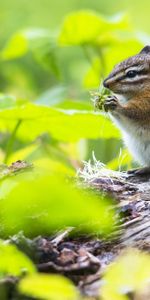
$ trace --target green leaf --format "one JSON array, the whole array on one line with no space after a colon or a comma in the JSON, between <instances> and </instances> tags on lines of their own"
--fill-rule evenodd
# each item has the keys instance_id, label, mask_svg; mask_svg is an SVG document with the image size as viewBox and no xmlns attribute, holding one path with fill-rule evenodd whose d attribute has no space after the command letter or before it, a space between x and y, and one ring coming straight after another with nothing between
<instances>
[{"instance_id":1,"label":"green leaf","mask_svg":"<svg viewBox=\"0 0 150 300\"><path fill-rule=\"evenodd\" d=\"M111 18L105 18L99 14L93 11L89 10L83 10L75 12L74 12L70 14L65 18L64 22L60 31L59 40L60 45L83 45L88 43L91 44L96 44L100 34L104 34L104 32L112 31L118 29L126 29L129 27L129 23L127 17L123 15L118 15Z\"/></svg>"},{"instance_id":2,"label":"green leaf","mask_svg":"<svg viewBox=\"0 0 150 300\"><path fill-rule=\"evenodd\" d=\"M64 86L58 85L59 86L54 86L54 87L49 89L45 91L36 99L36 103L42 105L49 106L53 106L61 104L62 100L63 102L66 97L68 92L68 88Z\"/></svg>"},{"instance_id":3,"label":"green leaf","mask_svg":"<svg viewBox=\"0 0 150 300\"><path fill-rule=\"evenodd\" d=\"M62 45L79 45L92 42L96 39L103 27L106 23L104 19L102 18L97 14L91 11L86 11L82 10L84 11L75 12L70 14L66 17L62 26L59 38L59 43Z\"/></svg>"},{"instance_id":4,"label":"green leaf","mask_svg":"<svg viewBox=\"0 0 150 300\"><path fill-rule=\"evenodd\" d=\"M131 31L131 26L130 22L129 17L127 14L123 13L120 13L107 17L107 24L108 24L110 29L124 30L125 28L125 30L130 29Z\"/></svg>"},{"instance_id":5,"label":"green leaf","mask_svg":"<svg viewBox=\"0 0 150 300\"><path fill-rule=\"evenodd\" d=\"M14 59L15 58L20 57L26 54L28 50L28 42L24 35L21 34L23 33L18 33L13 36L12 37L5 47L2 51L1 54L1 58L4 60Z\"/></svg>"},{"instance_id":6,"label":"green leaf","mask_svg":"<svg viewBox=\"0 0 150 300\"><path fill-rule=\"evenodd\" d=\"M16 246L15 246L11 244L7 244L7 243L0 240L0 277L11 275L14 276L19 276L24 272L33 273L36 271L35 267L28 257L17 249Z\"/></svg>"},{"instance_id":7,"label":"green leaf","mask_svg":"<svg viewBox=\"0 0 150 300\"><path fill-rule=\"evenodd\" d=\"M82 110L87 112L89 111L93 111L93 104L86 101L73 100L67 99L69 100L65 100L60 103L55 105L55 107L60 108L58 109L71 110L82 111Z\"/></svg>"},{"instance_id":8,"label":"green leaf","mask_svg":"<svg viewBox=\"0 0 150 300\"><path fill-rule=\"evenodd\" d=\"M63 175L57 173L54 175L46 175L51 174L49 169L43 165L43 168L39 167L36 171L25 174L19 174L15 177L9 178L2 181L0 187L0 198L3 199L0 203L0 218L1 228L0 235L9 236L15 234L20 231L23 231L27 236L48 235L52 232L60 229L65 226L77 227L81 231L105 233L113 228L113 222L114 212L108 208L110 204L108 200L96 196L77 189L70 183L63 179Z\"/></svg>"},{"instance_id":9,"label":"green leaf","mask_svg":"<svg viewBox=\"0 0 150 300\"><path fill-rule=\"evenodd\" d=\"M36 99L36 104L48 106L53 107L53 106L62 109L81 110L93 110L93 108L92 103L87 102L86 100L68 99L68 88L70 87L64 86L59 85L47 90Z\"/></svg>"},{"instance_id":10,"label":"green leaf","mask_svg":"<svg viewBox=\"0 0 150 300\"><path fill-rule=\"evenodd\" d=\"M106 70L107 73L111 71L114 67L114 65L131 56L136 54L140 51L143 46L143 44L139 39L134 36L130 34L126 36L125 37L120 35L120 40L116 43L112 47L107 50L105 54Z\"/></svg>"},{"instance_id":11,"label":"green leaf","mask_svg":"<svg viewBox=\"0 0 150 300\"><path fill-rule=\"evenodd\" d=\"M83 138L89 138L93 139L100 138L121 138L118 129L103 115L98 114L88 111L61 110L53 108L31 104L27 104L25 105L16 107L8 109L4 109L0 111L0 128L2 132L7 130L11 132L15 127L18 120L22 120L21 124L18 130L16 135L21 139L27 141L31 141L40 135L46 132L50 134L54 138L58 140L65 141L76 141Z\"/></svg>"},{"instance_id":12,"label":"green leaf","mask_svg":"<svg viewBox=\"0 0 150 300\"><path fill-rule=\"evenodd\" d=\"M1 53L1 58L4 60L11 60L20 57L24 56L29 50L32 50L42 45L50 39L51 35L50 31L46 29L41 29L35 28L37 29L32 29L21 31L18 32L13 35L7 43Z\"/></svg>"},{"instance_id":13,"label":"green leaf","mask_svg":"<svg viewBox=\"0 0 150 300\"><path fill-rule=\"evenodd\" d=\"M26 277L20 281L18 288L21 293L26 295L27 296L33 297L37 299L54 300L79 300L79 295L76 289L69 279L59 275L58 275L37 274L35 275L26 276Z\"/></svg>"},{"instance_id":14,"label":"green leaf","mask_svg":"<svg viewBox=\"0 0 150 300\"><path fill-rule=\"evenodd\" d=\"M150 258L148 254L139 251L135 249L130 249L117 259L108 269L104 277L104 284L101 291L102 296L102 300L128 300L127 292L128 293L136 292L136 295L142 291L146 290L148 286L149 282L150 274Z\"/></svg>"},{"instance_id":15,"label":"green leaf","mask_svg":"<svg viewBox=\"0 0 150 300\"><path fill-rule=\"evenodd\" d=\"M12 153L9 158L8 161L9 164L19 160L32 161L37 167L37 165L42 167L43 165L52 173L57 173L68 176L75 176L76 172L74 168L71 166L70 162L70 158L72 158L71 148L70 150L69 148L69 155L66 151L65 154L62 148L58 148L57 150L57 146L53 146L49 143L45 144L41 142L41 145L35 144L22 148L22 149ZM10 168L4 165L4 169L0 174L0 179L5 177L8 176L12 176L12 172ZM67 146L69 147L68 143Z\"/></svg>"},{"instance_id":16,"label":"green leaf","mask_svg":"<svg viewBox=\"0 0 150 300\"><path fill-rule=\"evenodd\" d=\"M83 85L84 87L89 89L90 88L97 88L99 86L100 82L101 65L100 59L99 58L95 58L93 61L92 66L90 66L90 67L85 75L84 79L83 80Z\"/></svg>"}]
</instances>

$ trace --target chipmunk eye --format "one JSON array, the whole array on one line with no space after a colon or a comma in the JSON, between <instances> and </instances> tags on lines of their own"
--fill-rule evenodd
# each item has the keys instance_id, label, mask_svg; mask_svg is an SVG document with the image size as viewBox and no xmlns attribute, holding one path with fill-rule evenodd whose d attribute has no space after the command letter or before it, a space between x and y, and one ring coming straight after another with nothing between
<instances>
[{"instance_id":1,"label":"chipmunk eye","mask_svg":"<svg viewBox=\"0 0 150 300\"><path fill-rule=\"evenodd\" d=\"M127 77L132 78L136 76L138 74L137 71L131 70L132 71L128 71L126 75Z\"/></svg>"}]
</instances>

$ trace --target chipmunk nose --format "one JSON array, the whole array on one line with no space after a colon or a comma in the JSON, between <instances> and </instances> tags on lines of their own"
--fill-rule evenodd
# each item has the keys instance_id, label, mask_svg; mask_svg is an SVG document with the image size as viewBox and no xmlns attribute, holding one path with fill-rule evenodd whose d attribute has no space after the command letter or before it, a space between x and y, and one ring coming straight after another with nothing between
<instances>
[{"instance_id":1,"label":"chipmunk nose","mask_svg":"<svg viewBox=\"0 0 150 300\"><path fill-rule=\"evenodd\" d=\"M103 86L106 88L109 88L109 84L106 78L103 82Z\"/></svg>"}]
</instances>

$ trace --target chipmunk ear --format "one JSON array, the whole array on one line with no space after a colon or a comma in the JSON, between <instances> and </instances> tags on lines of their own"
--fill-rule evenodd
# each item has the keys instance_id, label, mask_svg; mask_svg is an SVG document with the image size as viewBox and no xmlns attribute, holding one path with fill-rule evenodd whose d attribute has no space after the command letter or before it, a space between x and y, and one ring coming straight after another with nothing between
<instances>
[{"instance_id":1,"label":"chipmunk ear","mask_svg":"<svg viewBox=\"0 0 150 300\"><path fill-rule=\"evenodd\" d=\"M139 54L150 54L150 45L145 46L142 50L141 50Z\"/></svg>"}]
</instances>

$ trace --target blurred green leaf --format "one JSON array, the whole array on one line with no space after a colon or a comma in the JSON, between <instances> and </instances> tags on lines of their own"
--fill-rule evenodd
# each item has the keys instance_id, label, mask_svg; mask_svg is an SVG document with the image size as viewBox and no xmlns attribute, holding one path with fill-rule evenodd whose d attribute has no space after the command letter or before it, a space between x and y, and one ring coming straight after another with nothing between
<instances>
[{"instance_id":1,"label":"blurred green leaf","mask_svg":"<svg viewBox=\"0 0 150 300\"><path fill-rule=\"evenodd\" d=\"M60 32L59 41L60 45L81 45L86 43L90 43L94 41L100 33L100 32L105 25L106 25L106 21L96 13L92 11L88 10L90 11L82 10L84 11L75 12L68 15L65 19Z\"/></svg>"},{"instance_id":2,"label":"blurred green leaf","mask_svg":"<svg viewBox=\"0 0 150 300\"><path fill-rule=\"evenodd\" d=\"M118 29L127 29L129 25L129 23L126 16L122 15L118 15L111 18L105 18L99 14L93 11L87 10L82 10L80 11L74 12L70 14L65 18L64 22L60 31L59 40L60 45L83 45L88 43L89 44L96 44L97 40L101 33L103 34L104 32L111 31Z\"/></svg>"},{"instance_id":3,"label":"blurred green leaf","mask_svg":"<svg viewBox=\"0 0 150 300\"><path fill-rule=\"evenodd\" d=\"M65 98L66 100L67 95L67 91L68 91L67 87L58 85L60 86L58 86L54 87L48 90L43 93L36 99L36 103L41 105L52 106L59 105Z\"/></svg>"},{"instance_id":4,"label":"blurred green leaf","mask_svg":"<svg viewBox=\"0 0 150 300\"><path fill-rule=\"evenodd\" d=\"M10 275L14 276L18 276L22 275L22 273L26 272L30 273L34 273L36 270L34 265L27 256L18 250L15 245L9 244L0 240L0 277L8 276Z\"/></svg>"},{"instance_id":5,"label":"blurred green leaf","mask_svg":"<svg viewBox=\"0 0 150 300\"><path fill-rule=\"evenodd\" d=\"M128 14L127 14L123 12L124 13L118 13L114 15L112 15L108 17L107 18L107 24L108 24L110 29L125 30L123 29L127 30L128 29L132 30L132 28L130 20Z\"/></svg>"},{"instance_id":6,"label":"blurred green leaf","mask_svg":"<svg viewBox=\"0 0 150 300\"><path fill-rule=\"evenodd\" d=\"M137 293L142 291L148 287L150 276L150 258L148 254L140 252L136 249L130 249L118 258L108 269L104 277L104 284L101 291L102 296L102 300L127 300L129 299L127 295L128 293L137 292Z\"/></svg>"},{"instance_id":7,"label":"blurred green leaf","mask_svg":"<svg viewBox=\"0 0 150 300\"><path fill-rule=\"evenodd\" d=\"M41 29L37 28L35 29L30 29L22 31L20 31L14 34L7 43L1 53L1 58L4 60L9 60L24 56L29 50L32 50L38 47L49 40L50 40L51 36L51 35L50 31L46 29Z\"/></svg>"},{"instance_id":8,"label":"blurred green leaf","mask_svg":"<svg viewBox=\"0 0 150 300\"><path fill-rule=\"evenodd\" d=\"M43 164L43 168L39 167L36 171L25 174L19 174L15 177L9 178L2 181L0 185L0 198L4 200L0 200L0 216L1 230L0 232L1 236L10 236L22 230L26 236L48 235L52 232L61 229L65 226L77 227L79 230L83 231L101 233L109 232L113 227L113 222L114 212L110 206L110 202L106 199L97 197L89 192L79 190L72 184L63 179L65 175L61 175L59 172L54 175L46 175L51 173L49 171Z\"/></svg>"},{"instance_id":9,"label":"blurred green leaf","mask_svg":"<svg viewBox=\"0 0 150 300\"><path fill-rule=\"evenodd\" d=\"M1 54L1 58L5 60L7 60L17 58L22 56L25 55L28 50L28 42L26 38L20 33L16 33L15 35L11 37L11 38L8 42L4 49L2 50Z\"/></svg>"},{"instance_id":10,"label":"blurred green leaf","mask_svg":"<svg viewBox=\"0 0 150 300\"><path fill-rule=\"evenodd\" d=\"M68 87L59 85L59 86L54 87L46 91L38 97L34 103L41 105L49 106L53 106L62 109L81 110L93 110L93 105L85 100L71 99L69 98L68 100Z\"/></svg>"},{"instance_id":11,"label":"blurred green leaf","mask_svg":"<svg viewBox=\"0 0 150 300\"><path fill-rule=\"evenodd\" d=\"M25 147L22 149L12 153L9 158L8 161L9 164L13 163L14 161L21 160L29 161L34 163L34 165L40 165L42 168L42 165L46 166L46 170L48 169L50 173L58 172L61 175L71 176L75 176L75 170L72 166L70 162L72 155L70 148L68 152L63 151L62 147L58 149L56 145L53 146L49 143L45 144L41 142L42 143L35 143L32 145ZM70 147L67 143L66 146ZM6 173L3 174L6 176ZM1 175L0 173L0 177L1 179ZM5 173L5 168L4 171Z\"/></svg>"},{"instance_id":12,"label":"blurred green leaf","mask_svg":"<svg viewBox=\"0 0 150 300\"><path fill-rule=\"evenodd\" d=\"M54 108L45 107L32 104L28 104L16 107L8 109L4 109L0 111L0 128L2 132L7 130L12 131L16 126L18 119L22 121L18 130L16 136L24 140L34 140L37 136L46 132L56 139L64 141L76 141L82 138L108 138L112 137L117 138L121 138L118 129L103 115L102 115L87 111L61 110Z\"/></svg>"},{"instance_id":13,"label":"blurred green leaf","mask_svg":"<svg viewBox=\"0 0 150 300\"><path fill-rule=\"evenodd\" d=\"M67 99L65 100L60 103L55 105L55 107L58 107L59 109L70 110L82 111L82 110L87 112L89 111L93 111L93 104L88 102L84 100L85 101L74 100L76 99L72 100L68 99L67 101Z\"/></svg>"},{"instance_id":14,"label":"blurred green leaf","mask_svg":"<svg viewBox=\"0 0 150 300\"><path fill-rule=\"evenodd\" d=\"M37 299L54 300L79 300L79 293L69 279L59 275L58 275L57 275L35 274L37 275L29 275L20 281L18 288L21 293L31 297L33 297Z\"/></svg>"},{"instance_id":15,"label":"blurred green leaf","mask_svg":"<svg viewBox=\"0 0 150 300\"><path fill-rule=\"evenodd\" d=\"M46 41L40 46L32 47L32 51L35 59L37 60L38 64L42 66L45 70L53 73L57 79L62 80L61 75L60 69L61 69L58 62L58 46L54 43L53 42L48 40L46 43Z\"/></svg>"},{"instance_id":16,"label":"blurred green leaf","mask_svg":"<svg viewBox=\"0 0 150 300\"><path fill-rule=\"evenodd\" d=\"M113 69L114 65L131 56L136 54L140 51L143 46L143 44L141 41L141 40L130 34L126 36L121 36L120 34L120 40L106 51L105 54L106 69L106 73L110 72Z\"/></svg>"},{"instance_id":17,"label":"blurred green leaf","mask_svg":"<svg viewBox=\"0 0 150 300\"><path fill-rule=\"evenodd\" d=\"M100 59L98 57L94 59L93 60L92 65L90 67L85 75L85 76L83 80L83 85L84 87L89 89L90 88L95 88L99 87L100 83L100 75L102 71Z\"/></svg>"}]
</instances>

